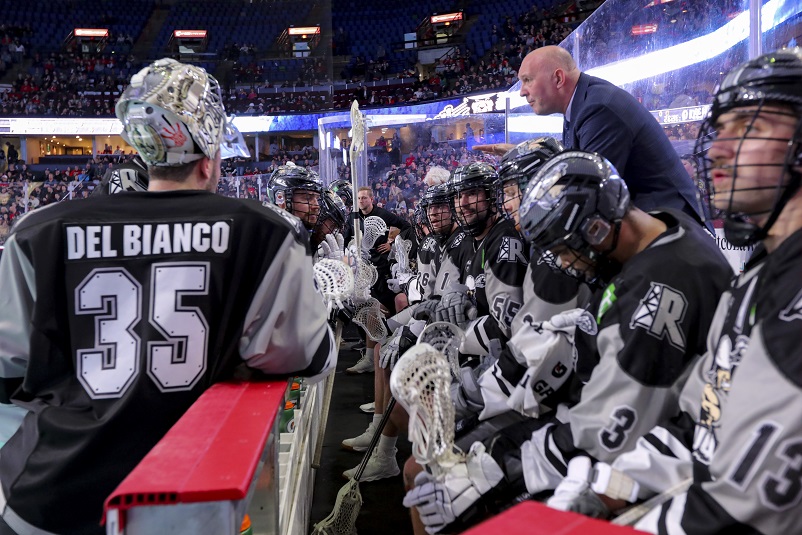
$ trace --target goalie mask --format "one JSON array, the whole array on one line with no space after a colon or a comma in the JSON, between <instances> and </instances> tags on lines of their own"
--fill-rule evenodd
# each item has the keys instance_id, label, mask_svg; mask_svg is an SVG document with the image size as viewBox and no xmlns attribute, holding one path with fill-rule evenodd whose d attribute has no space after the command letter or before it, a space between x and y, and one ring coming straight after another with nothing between
<instances>
[{"instance_id":1,"label":"goalie mask","mask_svg":"<svg viewBox=\"0 0 802 535\"><path fill-rule=\"evenodd\" d=\"M353 195L352 186L350 182L344 179L339 179L334 181L330 185L330 190L337 194L342 200L346 209L349 214L353 206Z\"/></svg>"},{"instance_id":2,"label":"goalie mask","mask_svg":"<svg viewBox=\"0 0 802 535\"><path fill-rule=\"evenodd\" d=\"M765 238L790 198L799 190L802 172L802 48L793 48L769 53L742 63L727 74L716 91L709 114L701 126L694 152L702 157L700 173L703 178L711 215L724 219L724 231L728 242L740 247L751 245Z\"/></svg>"},{"instance_id":3,"label":"goalie mask","mask_svg":"<svg viewBox=\"0 0 802 535\"><path fill-rule=\"evenodd\" d=\"M520 224L518 214L522 194L530 180L547 160L565 149L563 145L553 137L542 137L536 139L528 140L519 144L504 155L499 166L499 181L497 194L500 213L515 223L516 229L520 231Z\"/></svg>"},{"instance_id":4,"label":"goalie mask","mask_svg":"<svg viewBox=\"0 0 802 535\"><path fill-rule=\"evenodd\" d=\"M268 197L272 203L298 217L309 231L313 231L317 223L323 201L322 197L324 189L321 180L317 174L302 167L289 164L280 166L273 172L268 180L267 187Z\"/></svg>"},{"instance_id":5,"label":"goalie mask","mask_svg":"<svg viewBox=\"0 0 802 535\"><path fill-rule=\"evenodd\" d=\"M201 68L166 58L153 63L133 76L130 85L124 90L115 107L116 116L123 124L122 137L137 150L144 162L149 166L178 166L204 158L214 159L219 151L222 159L237 156L250 157L249 152L240 133L226 116L218 81Z\"/></svg>"},{"instance_id":6,"label":"goalie mask","mask_svg":"<svg viewBox=\"0 0 802 535\"><path fill-rule=\"evenodd\" d=\"M590 284L602 284L616 264L607 257L616 248L621 222L630 205L629 192L623 180L611 163L598 154L580 151L566 151L550 159L530 182L523 196L519 214L523 235L541 255L548 250L559 257L556 267L572 276ZM611 235L612 239L609 246L603 244Z\"/></svg>"},{"instance_id":7,"label":"goalie mask","mask_svg":"<svg viewBox=\"0 0 802 535\"><path fill-rule=\"evenodd\" d=\"M493 166L483 162L475 162L456 169L449 182L450 187L453 194L451 206L452 214L460 228L467 234L471 236L481 235L488 227L488 223L497 214L496 193L496 183L499 177Z\"/></svg>"},{"instance_id":8,"label":"goalie mask","mask_svg":"<svg viewBox=\"0 0 802 535\"><path fill-rule=\"evenodd\" d=\"M428 188L421 198L419 206L420 206L424 220L426 224L434 235L439 238L447 237L451 234L453 227L453 219L451 209L451 203L452 193L448 183L442 183Z\"/></svg>"}]
</instances>

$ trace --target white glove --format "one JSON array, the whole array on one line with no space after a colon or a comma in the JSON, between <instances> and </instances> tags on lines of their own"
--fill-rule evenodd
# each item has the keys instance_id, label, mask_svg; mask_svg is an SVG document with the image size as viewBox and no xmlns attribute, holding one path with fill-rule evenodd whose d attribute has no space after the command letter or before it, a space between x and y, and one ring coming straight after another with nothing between
<instances>
[{"instance_id":1,"label":"white glove","mask_svg":"<svg viewBox=\"0 0 802 535\"><path fill-rule=\"evenodd\" d=\"M416 275L413 273L405 273L403 272L398 274L393 278L387 280L388 288L394 293L398 294L405 290L407 283Z\"/></svg>"},{"instance_id":2,"label":"white glove","mask_svg":"<svg viewBox=\"0 0 802 535\"><path fill-rule=\"evenodd\" d=\"M426 326L426 322L419 320L411 320L408 324L400 327L394 332L389 342L380 349L380 359L379 363L381 368L392 370L400 357L417 342L417 338Z\"/></svg>"},{"instance_id":3,"label":"white glove","mask_svg":"<svg viewBox=\"0 0 802 535\"><path fill-rule=\"evenodd\" d=\"M319 258L324 258L341 261L345 258L344 247L344 239L341 233L337 232L333 234L327 234L324 241L319 244Z\"/></svg>"},{"instance_id":4,"label":"white glove","mask_svg":"<svg viewBox=\"0 0 802 535\"><path fill-rule=\"evenodd\" d=\"M448 322L456 325L464 329L469 321L476 319L478 312L474 303L468 293L468 287L461 284L453 284L442 298L436 310L436 320Z\"/></svg>"},{"instance_id":5,"label":"white glove","mask_svg":"<svg viewBox=\"0 0 802 535\"><path fill-rule=\"evenodd\" d=\"M555 509L574 512L595 518L607 518L610 512L598 496L591 488L591 480L593 476L593 470L590 458L583 456L571 459L567 468L567 474L557 487L552 497L548 499L547 505Z\"/></svg>"},{"instance_id":6,"label":"white glove","mask_svg":"<svg viewBox=\"0 0 802 535\"><path fill-rule=\"evenodd\" d=\"M403 505L409 508L416 507L427 532L431 534L438 533L456 520L480 499L485 494L497 485L503 478L502 470L485 450L484 445L480 442L474 442L466 460L446 469L445 473L437 478L428 472L421 472L415 479L415 487L408 492L403 501Z\"/></svg>"}]
</instances>

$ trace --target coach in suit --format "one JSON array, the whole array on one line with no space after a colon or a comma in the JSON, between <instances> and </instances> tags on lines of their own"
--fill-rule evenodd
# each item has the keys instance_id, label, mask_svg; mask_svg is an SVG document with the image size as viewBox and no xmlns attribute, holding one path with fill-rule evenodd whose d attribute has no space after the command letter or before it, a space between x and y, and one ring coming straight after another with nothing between
<instances>
[{"instance_id":1,"label":"coach in suit","mask_svg":"<svg viewBox=\"0 0 802 535\"><path fill-rule=\"evenodd\" d=\"M521 84L520 94L525 97L535 114L542 115L561 113L565 116L563 143L566 148L597 152L612 162L626 182L636 206L645 211L657 208L673 208L684 211L699 220L703 219L693 182L686 172L679 157L658 123L643 105L627 92L609 82L580 72L569 52L557 46L548 46L531 51L524 59L518 73ZM501 153L511 145L475 146L475 149Z\"/></svg>"}]
</instances>

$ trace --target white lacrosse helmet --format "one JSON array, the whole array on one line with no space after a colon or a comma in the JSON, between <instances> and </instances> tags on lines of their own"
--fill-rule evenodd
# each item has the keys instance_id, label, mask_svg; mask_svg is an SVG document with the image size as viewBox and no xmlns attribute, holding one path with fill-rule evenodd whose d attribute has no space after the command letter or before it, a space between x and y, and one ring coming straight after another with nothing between
<instances>
[{"instance_id":1,"label":"white lacrosse helmet","mask_svg":"<svg viewBox=\"0 0 802 535\"><path fill-rule=\"evenodd\" d=\"M115 107L116 116L123 124L122 137L139 152L142 159L150 166L179 166L205 157L213 159L219 149L222 159L239 155L246 157L250 156L241 134L226 116L218 81L202 68L167 58L156 61L133 76L130 84L122 94Z\"/></svg>"}]
</instances>

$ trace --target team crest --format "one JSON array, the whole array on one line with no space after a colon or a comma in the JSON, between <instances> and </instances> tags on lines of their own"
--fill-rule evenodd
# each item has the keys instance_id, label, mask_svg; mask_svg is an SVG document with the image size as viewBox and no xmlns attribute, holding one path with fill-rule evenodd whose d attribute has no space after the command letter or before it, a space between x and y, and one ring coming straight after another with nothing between
<instances>
[{"instance_id":1,"label":"team crest","mask_svg":"<svg viewBox=\"0 0 802 535\"><path fill-rule=\"evenodd\" d=\"M465 236L464 232L460 232L455 238L453 242L450 247L450 249L453 249L459 246L463 240Z\"/></svg>"},{"instance_id":2,"label":"team crest","mask_svg":"<svg viewBox=\"0 0 802 535\"><path fill-rule=\"evenodd\" d=\"M659 339L668 339L669 343L680 350L685 350L685 335L681 328L681 323L684 318L687 307L687 300L682 293L668 286L657 283L651 283L651 287L630 320L630 328L643 328L652 336Z\"/></svg>"},{"instance_id":3,"label":"team crest","mask_svg":"<svg viewBox=\"0 0 802 535\"><path fill-rule=\"evenodd\" d=\"M527 265L527 260L524 254L523 245L521 240L507 236L503 236L498 257L498 262L506 261L507 262L520 262Z\"/></svg>"},{"instance_id":4,"label":"team crest","mask_svg":"<svg viewBox=\"0 0 802 535\"><path fill-rule=\"evenodd\" d=\"M428 237L423 243L421 247L421 251L437 252L437 242L433 237Z\"/></svg>"}]
</instances>

